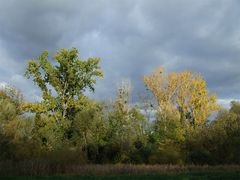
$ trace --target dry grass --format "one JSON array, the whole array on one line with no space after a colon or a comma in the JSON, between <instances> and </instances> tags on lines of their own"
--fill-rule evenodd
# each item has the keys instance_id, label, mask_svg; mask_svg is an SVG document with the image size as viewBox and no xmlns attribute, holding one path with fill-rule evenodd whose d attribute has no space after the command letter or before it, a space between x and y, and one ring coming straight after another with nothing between
<instances>
[{"instance_id":1,"label":"dry grass","mask_svg":"<svg viewBox=\"0 0 240 180\"><path fill-rule=\"evenodd\" d=\"M228 165L210 166L206 165L202 166L190 165L185 166L181 165L140 165L122 164L110 165L112 164L104 165L77 165L61 164L57 164L49 163L45 161L25 161L21 162L0 162L0 176L38 176L61 175L117 175L122 174L120 175L127 174L167 174L172 173L193 172L226 171L236 171L240 172L240 165Z\"/></svg>"}]
</instances>

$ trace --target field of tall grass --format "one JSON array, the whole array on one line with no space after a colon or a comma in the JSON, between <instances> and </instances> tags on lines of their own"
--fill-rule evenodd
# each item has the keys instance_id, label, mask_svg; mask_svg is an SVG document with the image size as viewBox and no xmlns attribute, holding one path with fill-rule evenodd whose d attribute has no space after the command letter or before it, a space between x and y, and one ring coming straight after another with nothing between
<instances>
[{"instance_id":1,"label":"field of tall grass","mask_svg":"<svg viewBox=\"0 0 240 180\"><path fill-rule=\"evenodd\" d=\"M0 177L26 176L31 177L35 177L39 176L43 177L50 176L100 176L98 177L105 176L130 175L164 175L191 173L214 173L219 172L230 173L234 172L240 179L240 165L225 165L211 166L205 165L201 166L195 165L142 165L118 164L112 165L113 164L104 165L100 165L92 164L94 165L68 164L63 164L51 163L44 161L32 161L12 162L0 162Z\"/></svg>"}]
</instances>

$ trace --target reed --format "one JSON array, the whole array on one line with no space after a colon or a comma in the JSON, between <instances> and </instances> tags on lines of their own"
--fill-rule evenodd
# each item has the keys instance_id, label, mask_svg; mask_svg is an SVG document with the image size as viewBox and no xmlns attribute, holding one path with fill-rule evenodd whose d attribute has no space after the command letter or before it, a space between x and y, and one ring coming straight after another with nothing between
<instances>
[{"instance_id":1,"label":"reed","mask_svg":"<svg viewBox=\"0 0 240 180\"><path fill-rule=\"evenodd\" d=\"M38 161L32 161L10 162L11 161L4 162L0 162L0 176L40 176L73 175L78 175L82 176L87 175L112 175L147 174L160 174L179 173L192 172L227 171L236 171L240 172L240 165L220 165L216 166L202 165L204 166L196 165L144 165L122 164L104 164L106 165L88 164L85 165L81 164L56 163L45 161Z\"/></svg>"}]
</instances>

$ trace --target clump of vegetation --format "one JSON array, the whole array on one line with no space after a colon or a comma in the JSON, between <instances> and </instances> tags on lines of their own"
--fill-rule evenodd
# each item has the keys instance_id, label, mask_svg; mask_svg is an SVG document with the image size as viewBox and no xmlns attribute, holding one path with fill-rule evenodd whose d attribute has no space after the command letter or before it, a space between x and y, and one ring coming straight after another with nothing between
<instances>
[{"instance_id":1,"label":"clump of vegetation","mask_svg":"<svg viewBox=\"0 0 240 180\"><path fill-rule=\"evenodd\" d=\"M209 93L204 79L198 74L187 71L181 72L165 73L162 67L144 77L144 82L154 97L154 101L149 100L149 106L154 115L154 120L150 119L140 107L131 105L130 99L132 87L130 83L125 81L117 88L117 96L113 103L99 102L88 97L83 93L87 90L94 92L97 79L104 76L99 65L100 58L90 58L86 60L81 60L76 49L62 49L53 57L54 63L48 60L48 52L43 52L37 59L30 60L27 66L26 77L33 80L42 92L42 102L26 102L20 92L11 86L0 89L0 162L12 161L11 163L20 162L37 162L71 166L82 164L112 164L120 163L131 164L176 164L180 165L193 164L208 164L212 165L223 164L240 164L240 102L232 102L230 110L222 109L216 102L216 96ZM214 120L209 121L208 117L218 110L218 114Z\"/></svg>"}]
</instances>

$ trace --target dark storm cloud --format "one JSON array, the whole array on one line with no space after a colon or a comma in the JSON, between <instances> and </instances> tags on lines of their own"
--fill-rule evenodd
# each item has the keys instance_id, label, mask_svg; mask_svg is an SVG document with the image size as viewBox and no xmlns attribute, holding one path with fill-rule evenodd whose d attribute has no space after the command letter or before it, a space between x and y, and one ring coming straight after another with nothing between
<instances>
[{"instance_id":1,"label":"dark storm cloud","mask_svg":"<svg viewBox=\"0 0 240 180\"><path fill-rule=\"evenodd\" d=\"M30 83L22 77L26 60L38 56L42 50L48 49L52 55L57 49L75 47L79 49L83 59L92 56L99 56L102 60L101 64L105 73L105 78L97 83L96 97L107 98L114 93L116 85L123 78L131 79L135 87L135 94L145 90L141 79L144 74L149 73L157 66L163 65L168 71L180 71L185 69L200 72L207 81L210 91L218 94L221 99L239 99L240 79L240 8L240 2L236 0L203 0L199 1L187 0L178 1L174 0L161 1L157 0L120 0L98 0L84 1L44 0L40 1L30 0L6 0L0 2L0 81L14 84L25 92L29 97L38 92Z\"/></svg>"}]
</instances>

